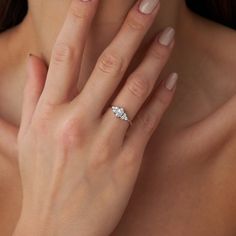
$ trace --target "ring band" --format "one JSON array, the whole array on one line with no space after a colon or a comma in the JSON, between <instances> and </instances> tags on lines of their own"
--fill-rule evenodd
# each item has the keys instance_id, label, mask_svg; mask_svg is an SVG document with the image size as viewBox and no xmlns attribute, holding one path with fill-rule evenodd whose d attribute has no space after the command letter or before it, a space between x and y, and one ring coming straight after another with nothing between
<instances>
[{"instance_id":1,"label":"ring band","mask_svg":"<svg viewBox=\"0 0 236 236\"><path fill-rule=\"evenodd\" d=\"M116 117L122 120L126 121L131 125L132 125L132 121L130 120L129 120L128 116L123 107L113 106L111 106L112 110L112 111L115 115Z\"/></svg>"}]
</instances>

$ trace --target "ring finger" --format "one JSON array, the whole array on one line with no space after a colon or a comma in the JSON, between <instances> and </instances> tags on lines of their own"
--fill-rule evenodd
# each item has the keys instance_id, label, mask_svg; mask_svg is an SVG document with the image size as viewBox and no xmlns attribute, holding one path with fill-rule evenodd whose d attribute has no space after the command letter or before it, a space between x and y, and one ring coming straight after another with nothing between
<instances>
[{"instance_id":1,"label":"ring finger","mask_svg":"<svg viewBox=\"0 0 236 236\"><path fill-rule=\"evenodd\" d=\"M148 51L144 59L138 68L131 74L126 83L111 105L119 107L123 107L127 113L129 120L133 120L136 115L144 103L151 93L160 74L167 61L174 44L174 32L175 34L174 28L168 27L155 39L151 47ZM129 123L123 120L119 119L114 119L114 115L111 109L108 109L104 116L103 122L108 129L115 130L119 133L123 136L126 132L127 128L129 127Z\"/></svg>"}]
</instances>

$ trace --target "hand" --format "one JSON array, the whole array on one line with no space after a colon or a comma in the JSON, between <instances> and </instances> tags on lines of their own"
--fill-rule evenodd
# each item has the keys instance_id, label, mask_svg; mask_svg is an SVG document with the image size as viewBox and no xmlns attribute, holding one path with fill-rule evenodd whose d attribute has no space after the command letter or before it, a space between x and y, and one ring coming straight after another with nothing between
<instances>
[{"instance_id":1,"label":"hand","mask_svg":"<svg viewBox=\"0 0 236 236\"><path fill-rule=\"evenodd\" d=\"M174 44L173 35L174 31L169 28L157 36L141 64L129 77L123 88L119 92L111 104L125 107L133 124L130 128L129 123L115 117L111 110L107 105L119 84L131 60L152 23L159 9L159 5L149 14L140 13L138 9L138 3L132 8L118 34L101 55L90 77L79 95L71 99L70 94L71 89L76 85L86 39L98 2L97 0L85 2L73 0L65 23L56 41L48 71L44 63L38 58L33 56L29 57L28 72L28 81L25 89L22 119L18 139L20 168L23 190L23 204L21 216L14 235L71 235L103 235L109 235L118 223L126 207L135 183L145 148L152 134L170 103L174 94L177 75L173 74L166 80L160 83L157 89L150 96L158 77L167 61ZM149 96L151 100L144 106L142 106Z\"/></svg>"}]
</instances>

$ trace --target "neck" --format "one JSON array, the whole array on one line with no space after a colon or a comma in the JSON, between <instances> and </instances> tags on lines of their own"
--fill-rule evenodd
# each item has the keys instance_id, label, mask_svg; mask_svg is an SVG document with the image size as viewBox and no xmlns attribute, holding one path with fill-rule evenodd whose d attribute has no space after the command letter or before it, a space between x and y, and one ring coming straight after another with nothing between
<instances>
[{"instance_id":1,"label":"neck","mask_svg":"<svg viewBox=\"0 0 236 236\"><path fill-rule=\"evenodd\" d=\"M137 0L121 0L119 1L115 0L102 0L100 3L97 14L95 18L96 25L101 26L102 24L117 23L121 23L128 12L128 11L132 6L135 2ZM158 16L159 22L159 26L161 26L161 22L169 25L170 24L174 24L175 22L179 7L183 5L183 2L178 0L171 0L171 4L170 5L170 1L160 0L161 2L161 11Z\"/></svg>"},{"instance_id":2,"label":"neck","mask_svg":"<svg viewBox=\"0 0 236 236\"><path fill-rule=\"evenodd\" d=\"M12 48L14 52L18 52L22 55L29 52L38 54L44 58L48 62L50 57L51 49L55 41L55 39L63 23L66 13L65 9L69 8L70 1L66 0L55 3L55 0L41 2L41 0L29 0L29 9L28 14L24 21L19 26L14 28L11 32L12 39L10 42L13 46ZM118 30L129 10L136 0L123 0L119 1L115 0L101 0L93 24L91 31L91 34L97 33L99 35L102 30L106 42L111 39L109 37L114 36L115 30ZM179 0L171 0L171 4L167 1L161 0L162 7L160 12L150 31L152 35L165 26L171 25L175 27L178 16L178 9L181 4ZM23 42L28 42L24 44L24 48L16 50L17 45L23 46L16 42Z\"/></svg>"},{"instance_id":3,"label":"neck","mask_svg":"<svg viewBox=\"0 0 236 236\"><path fill-rule=\"evenodd\" d=\"M143 41L144 45L149 45L149 39L161 29L166 26L173 26L176 30L176 42L175 49L169 62L161 76L166 76L169 72L177 71L181 77L176 96L177 105L171 110L175 114L164 120L172 122L174 117L174 124L192 122L200 119L217 107L228 98L236 92L235 69L236 53L236 33L232 30L197 16L188 10L182 0L161 0L161 10L148 34ZM42 57L48 62L51 54L51 50L65 17L65 4L66 0L54 2L54 0L43 2L46 4L40 4L41 0L28 0L32 3L28 14L24 21L18 26L0 35L1 64L0 65L1 77L5 72L5 77L7 82L9 77L16 78L15 83L15 96L20 98L19 87L23 85L24 76L19 76L20 72L25 71L25 61L28 53L32 53ZM124 19L124 18L134 1L103 0L100 5L88 39L82 69L83 78L79 81L87 79L96 59L111 40L118 30ZM9 114L9 119L17 123L20 121L20 108L15 104L14 111L9 109L9 107L1 107L2 113ZM141 55L145 53L145 47L140 47L139 51ZM7 85L2 94L12 88ZM5 97L13 97L6 94Z\"/></svg>"},{"instance_id":4,"label":"neck","mask_svg":"<svg viewBox=\"0 0 236 236\"><path fill-rule=\"evenodd\" d=\"M228 90L236 92L235 71L235 66L236 56L234 52L236 51L236 35L235 31L210 21L204 19L190 12L187 8L182 0L161 0L161 9L159 14L148 34L144 40L144 44L148 42L156 32L166 26L171 26L175 27L177 32L175 49L171 59L163 74L164 75L172 71L177 71L182 78L183 84L189 84L199 88L209 86L207 89L213 93L214 89L222 90L222 78L224 78L224 88L228 87L226 94L230 94ZM54 0L45 2L45 4L39 4L39 0L33 0L29 12L23 23L6 33L2 34L0 40L9 37L5 41L4 47L9 41L9 51L11 51L12 58L17 58L18 64L20 59L24 60L29 52L43 57L48 63L50 57L52 46L64 20L65 14L65 1L58 2L56 11ZM97 58L99 54L107 45L115 35L123 21L128 11L133 4L135 0L124 0L120 1L114 0L103 0L100 3L88 40L86 53L87 57L86 63ZM22 45L18 42L24 42Z\"/></svg>"}]
</instances>

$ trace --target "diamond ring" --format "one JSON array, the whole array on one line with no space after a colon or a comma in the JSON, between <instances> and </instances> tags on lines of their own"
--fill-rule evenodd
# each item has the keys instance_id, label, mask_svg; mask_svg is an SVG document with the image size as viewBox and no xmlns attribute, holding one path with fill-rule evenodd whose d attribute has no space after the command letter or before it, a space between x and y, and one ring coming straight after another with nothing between
<instances>
[{"instance_id":1,"label":"diamond ring","mask_svg":"<svg viewBox=\"0 0 236 236\"><path fill-rule=\"evenodd\" d=\"M123 107L113 106L111 106L112 110L112 111L115 115L116 117L122 120L129 122L130 125L132 125L132 121L130 120L129 119Z\"/></svg>"}]
</instances>

